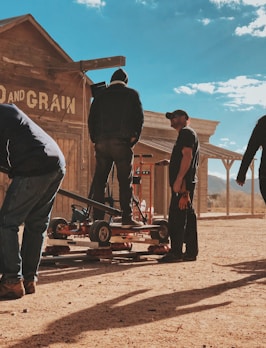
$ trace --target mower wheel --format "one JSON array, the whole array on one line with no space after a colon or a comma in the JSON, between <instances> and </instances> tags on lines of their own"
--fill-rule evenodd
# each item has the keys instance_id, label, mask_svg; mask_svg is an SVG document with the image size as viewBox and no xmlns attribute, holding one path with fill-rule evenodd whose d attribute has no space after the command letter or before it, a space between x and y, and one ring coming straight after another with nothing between
<instances>
[{"instance_id":1,"label":"mower wheel","mask_svg":"<svg viewBox=\"0 0 266 348\"><path fill-rule=\"evenodd\" d=\"M91 240L91 241L98 242L99 242L100 246L104 246L108 245L112 235L110 226L109 225L106 221L102 220L96 220L90 227L89 232L89 236Z\"/></svg>"},{"instance_id":2,"label":"mower wheel","mask_svg":"<svg viewBox=\"0 0 266 348\"><path fill-rule=\"evenodd\" d=\"M152 222L154 225L158 225L160 226L159 230L155 231L151 231L151 238L159 240L159 243L168 243L169 241L168 224L169 223L165 220L156 220Z\"/></svg>"},{"instance_id":3,"label":"mower wheel","mask_svg":"<svg viewBox=\"0 0 266 348\"><path fill-rule=\"evenodd\" d=\"M68 224L66 220L62 218L55 218L51 220L47 230L47 234L49 238L54 239L67 239L67 235L65 235L59 232L61 227Z\"/></svg>"}]
</instances>

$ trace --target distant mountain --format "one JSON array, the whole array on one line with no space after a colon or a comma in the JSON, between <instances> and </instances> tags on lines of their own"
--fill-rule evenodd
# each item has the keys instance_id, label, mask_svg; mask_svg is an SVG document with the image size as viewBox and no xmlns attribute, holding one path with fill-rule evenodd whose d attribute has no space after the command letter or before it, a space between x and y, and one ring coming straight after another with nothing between
<instances>
[{"instance_id":1,"label":"distant mountain","mask_svg":"<svg viewBox=\"0 0 266 348\"><path fill-rule=\"evenodd\" d=\"M226 180L223 179L216 176L210 175L208 175L208 194L214 194L221 193L225 191L226 191ZM247 193L251 193L251 179L247 179L245 185L242 187L238 185L235 181L235 179L231 179L230 182L230 189ZM259 180L255 178L254 183L254 189L255 193L260 193L259 186Z\"/></svg>"}]
</instances>

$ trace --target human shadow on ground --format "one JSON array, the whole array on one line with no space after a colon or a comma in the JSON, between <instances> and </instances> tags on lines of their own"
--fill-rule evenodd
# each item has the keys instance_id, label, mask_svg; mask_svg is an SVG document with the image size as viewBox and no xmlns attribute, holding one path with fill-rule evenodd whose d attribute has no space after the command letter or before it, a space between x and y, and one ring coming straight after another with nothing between
<instances>
[{"instance_id":1,"label":"human shadow on ground","mask_svg":"<svg viewBox=\"0 0 266 348\"><path fill-rule=\"evenodd\" d=\"M254 284L265 277L265 259L251 262L231 265L235 271L246 269L244 270L249 274L243 278L238 280L220 283L212 286L153 296L149 297L148 292L152 289L145 288L131 292L66 316L49 324L45 332L38 335L34 335L9 347L14 348L27 347L34 339L40 347L62 342L70 344L75 344L82 333L90 331L103 330L128 327L140 325L181 316L193 313L197 313L220 307L229 305L231 301L219 302L219 295L225 292L233 289L240 288ZM217 303L207 304L198 302L217 297ZM74 322L80 324L75 326L75 332L73 332L72 325ZM145 293L147 293L147 298L138 298ZM138 297L133 301L134 296Z\"/></svg>"}]
</instances>

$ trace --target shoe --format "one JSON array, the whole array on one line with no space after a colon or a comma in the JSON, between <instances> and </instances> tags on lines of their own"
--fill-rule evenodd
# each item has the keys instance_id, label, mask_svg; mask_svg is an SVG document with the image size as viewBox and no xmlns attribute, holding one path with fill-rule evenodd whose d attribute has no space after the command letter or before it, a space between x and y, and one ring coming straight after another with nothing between
<instances>
[{"instance_id":1,"label":"shoe","mask_svg":"<svg viewBox=\"0 0 266 348\"><path fill-rule=\"evenodd\" d=\"M192 261L196 261L197 257L196 256L192 256L184 254L183 257L183 261L187 262Z\"/></svg>"},{"instance_id":2,"label":"shoe","mask_svg":"<svg viewBox=\"0 0 266 348\"><path fill-rule=\"evenodd\" d=\"M181 262L183 261L183 257L181 256L176 255L170 252L168 253L160 259L156 260L160 263L170 263Z\"/></svg>"},{"instance_id":3,"label":"shoe","mask_svg":"<svg viewBox=\"0 0 266 348\"><path fill-rule=\"evenodd\" d=\"M143 225L143 223L141 221L137 221L131 218L128 218L130 219L122 220L122 228L138 227L144 226Z\"/></svg>"},{"instance_id":4,"label":"shoe","mask_svg":"<svg viewBox=\"0 0 266 348\"><path fill-rule=\"evenodd\" d=\"M4 281L0 282L0 300L1 298L8 299L18 299L24 296L25 295L25 291L22 280L20 280L16 282L10 282Z\"/></svg>"},{"instance_id":5,"label":"shoe","mask_svg":"<svg viewBox=\"0 0 266 348\"><path fill-rule=\"evenodd\" d=\"M25 293L28 294L32 294L36 292L36 282L31 280L30 281L28 280L24 280L23 284L24 282Z\"/></svg>"}]
</instances>

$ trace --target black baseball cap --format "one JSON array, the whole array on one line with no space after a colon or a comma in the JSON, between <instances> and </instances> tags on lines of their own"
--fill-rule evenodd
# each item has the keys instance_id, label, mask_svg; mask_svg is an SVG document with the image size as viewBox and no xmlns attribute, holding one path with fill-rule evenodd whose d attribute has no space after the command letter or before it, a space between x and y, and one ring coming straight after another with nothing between
<instances>
[{"instance_id":1,"label":"black baseball cap","mask_svg":"<svg viewBox=\"0 0 266 348\"><path fill-rule=\"evenodd\" d=\"M186 119L190 118L189 117L187 113L183 110L179 110L181 109L177 110L176 110L172 112L168 112L165 114L166 118L170 120L176 117L181 116L186 116Z\"/></svg>"}]
</instances>

